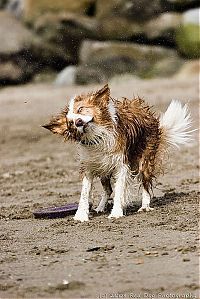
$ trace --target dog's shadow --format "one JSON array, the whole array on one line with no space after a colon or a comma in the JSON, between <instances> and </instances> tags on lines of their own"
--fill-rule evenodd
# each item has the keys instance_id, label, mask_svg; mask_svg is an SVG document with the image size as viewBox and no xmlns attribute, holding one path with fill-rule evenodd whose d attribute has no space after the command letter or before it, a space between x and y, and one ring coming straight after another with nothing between
<instances>
[{"instance_id":1,"label":"dog's shadow","mask_svg":"<svg viewBox=\"0 0 200 299\"><path fill-rule=\"evenodd\" d=\"M171 204L169 203L175 202L182 198L182 197L187 194L183 192L178 193L174 192L169 192L171 193L165 193L164 196L160 197L153 197L151 201L151 207L153 208L165 206ZM129 215L133 214L137 212L141 206L141 201L136 201L138 202L133 202L128 205L124 212L126 214L124 215ZM113 200L111 197L108 202L105 211L101 213L97 213L93 208L92 206L91 210L91 214L92 213L94 217L103 214L108 214L111 212L113 205Z\"/></svg>"}]
</instances>

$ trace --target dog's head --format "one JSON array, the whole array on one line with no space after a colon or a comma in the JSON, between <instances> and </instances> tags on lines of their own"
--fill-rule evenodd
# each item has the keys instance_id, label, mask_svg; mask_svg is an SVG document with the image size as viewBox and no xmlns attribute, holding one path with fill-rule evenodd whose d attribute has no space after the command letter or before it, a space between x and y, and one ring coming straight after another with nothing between
<instances>
[{"instance_id":1,"label":"dog's head","mask_svg":"<svg viewBox=\"0 0 200 299\"><path fill-rule=\"evenodd\" d=\"M52 119L48 124L43 126L43 127L48 129L54 133L64 136L66 140L70 139L76 141L80 141L86 144L89 142L98 142L106 135L105 131L106 132L112 129L114 125L116 120L116 116L115 109L113 101L110 97L110 90L107 84L103 88L94 93L91 93L87 95L76 96L75 98L71 99L68 106L57 116Z\"/></svg>"}]
</instances>

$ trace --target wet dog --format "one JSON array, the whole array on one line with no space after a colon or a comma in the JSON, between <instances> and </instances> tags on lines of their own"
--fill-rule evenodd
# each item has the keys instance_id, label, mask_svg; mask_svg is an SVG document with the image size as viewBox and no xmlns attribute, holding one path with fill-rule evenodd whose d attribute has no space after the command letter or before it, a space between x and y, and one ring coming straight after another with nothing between
<instances>
[{"instance_id":1,"label":"wet dog","mask_svg":"<svg viewBox=\"0 0 200 299\"><path fill-rule=\"evenodd\" d=\"M182 106L180 102L173 100L170 104L165 113L160 116L156 116L151 107L138 97L131 100L124 98L120 100L113 99L110 95L110 90L107 84L103 88L95 92L84 95L77 96L71 99L69 103L60 114L50 120L44 127L56 134L62 135L66 140L70 140L76 142L78 148L83 176L82 188L79 206L74 219L80 221L87 221L89 218L89 201L91 194L93 179L96 177L100 178L103 189L102 197L96 211L103 212L107 202L113 192L111 184L111 180L115 182L113 207L109 218L117 218L123 216L123 210L133 199L137 195L136 186L141 186L142 190L142 205L139 211L151 211L150 202L152 192L153 184L159 174L163 173L167 155L170 148L177 148L190 142L191 138L191 117L187 105Z\"/></svg>"}]
</instances>

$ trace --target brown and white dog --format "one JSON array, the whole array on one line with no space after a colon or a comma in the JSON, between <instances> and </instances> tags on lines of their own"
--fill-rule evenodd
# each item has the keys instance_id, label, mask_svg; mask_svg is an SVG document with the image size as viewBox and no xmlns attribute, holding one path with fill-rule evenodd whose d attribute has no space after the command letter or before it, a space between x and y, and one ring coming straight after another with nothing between
<instances>
[{"instance_id":1,"label":"brown and white dog","mask_svg":"<svg viewBox=\"0 0 200 299\"><path fill-rule=\"evenodd\" d=\"M155 116L150 107L140 98L129 100L125 98L119 100L111 99L109 85L105 85L104 87L96 92L78 96L70 100L69 104L59 115L55 117L44 127L56 134L62 135L66 140L70 140L77 143L81 162L81 170L84 175L81 195L78 209L74 219L80 221L87 221L89 214L89 201L91 194L93 179L96 177L100 178L103 188L101 200L96 210L98 212L103 212L105 208L106 204L112 193L111 178L115 183L114 202L112 210L108 218L117 218L123 216L123 210L125 206L133 200L135 192L135 186L142 185L142 206L139 211L151 211L150 201L153 182L161 172L163 174L163 164L165 154L170 147L177 147L188 143L191 138L191 119L187 105L182 106L180 102L173 100L164 114L159 117Z\"/></svg>"}]
</instances>

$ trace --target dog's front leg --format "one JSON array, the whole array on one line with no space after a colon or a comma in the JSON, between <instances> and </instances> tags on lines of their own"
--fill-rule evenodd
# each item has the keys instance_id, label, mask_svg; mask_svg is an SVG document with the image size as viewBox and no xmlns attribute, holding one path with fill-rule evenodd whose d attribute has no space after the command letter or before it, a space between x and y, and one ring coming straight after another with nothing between
<instances>
[{"instance_id":1,"label":"dog's front leg","mask_svg":"<svg viewBox=\"0 0 200 299\"><path fill-rule=\"evenodd\" d=\"M93 177L90 175L85 175L85 177L83 178L81 195L79 203L78 209L74 217L74 220L81 221L81 222L86 221L90 220L89 219L88 214L89 216L89 201L92 188Z\"/></svg>"},{"instance_id":2,"label":"dog's front leg","mask_svg":"<svg viewBox=\"0 0 200 299\"><path fill-rule=\"evenodd\" d=\"M112 210L110 216L109 214L109 218L118 218L123 216L123 207L125 203L126 186L127 174L128 170L126 166L124 165L122 165L119 170L118 172L116 181L115 186L115 191L114 202Z\"/></svg>"}]
</instances>

